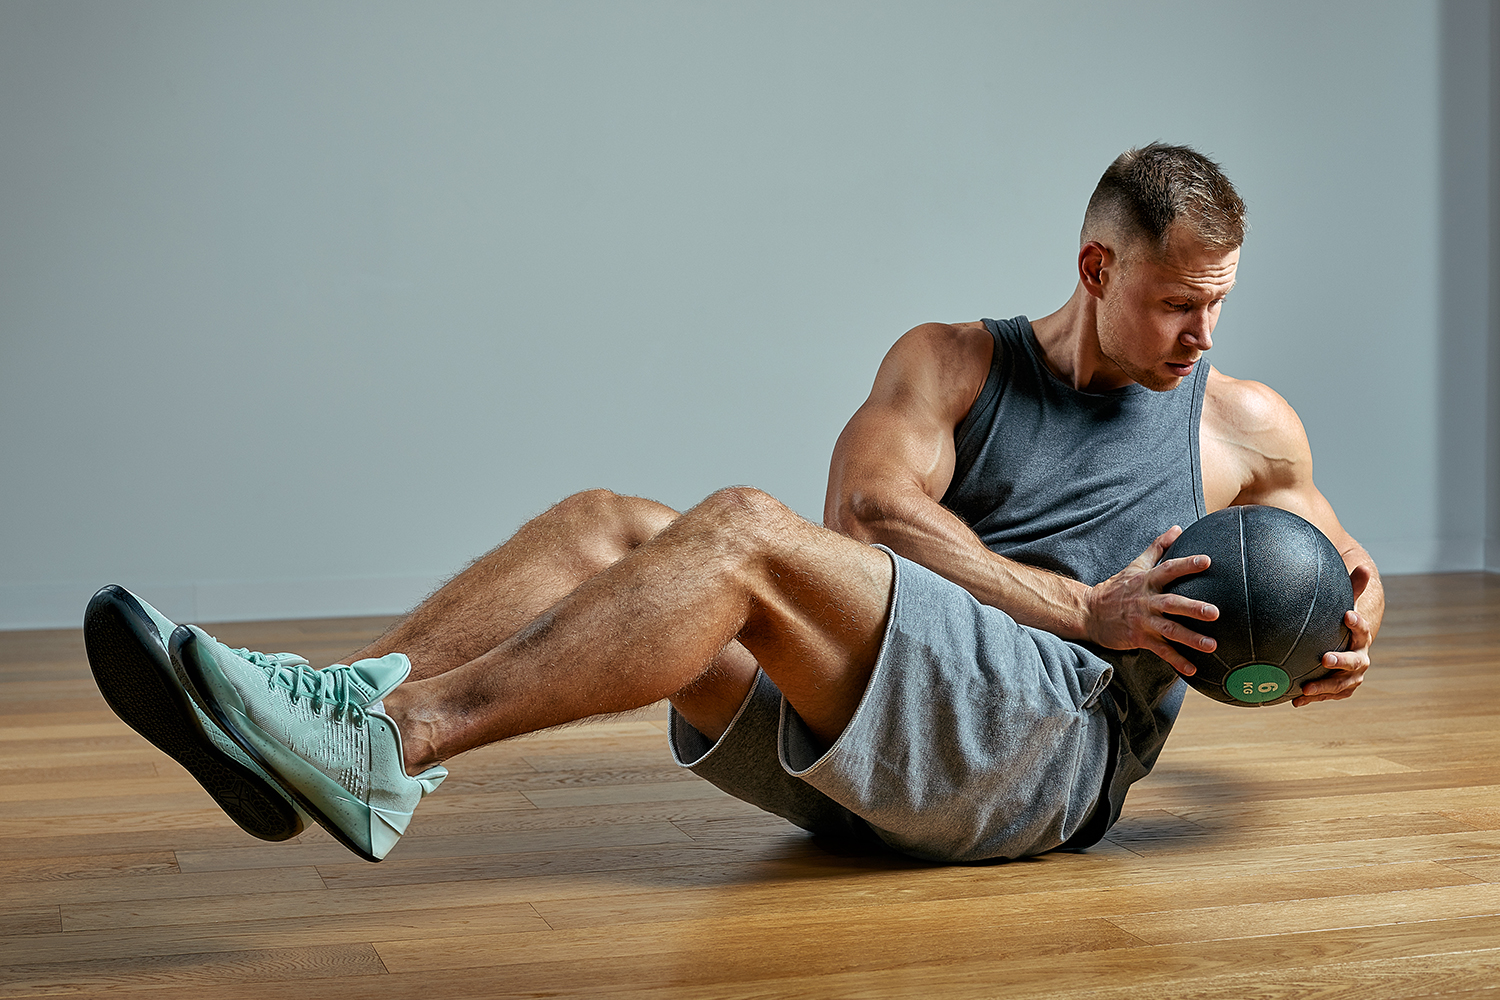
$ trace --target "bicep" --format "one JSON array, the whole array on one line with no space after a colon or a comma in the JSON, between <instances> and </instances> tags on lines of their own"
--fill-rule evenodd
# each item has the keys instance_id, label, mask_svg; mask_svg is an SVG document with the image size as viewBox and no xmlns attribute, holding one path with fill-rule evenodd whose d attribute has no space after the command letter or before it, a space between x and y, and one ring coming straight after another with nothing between
<instances>
[{"instance_id":1,"label":"bicep","mask_svg":"<svg viewBox=\"0 0 1500 1000\"><path fill-rule=\"evenodd\" d=\"M848 531L867 516L866 511L892 495L918 491L936 501L946 492L955 468L954 431L978 393L989 367L989 353L975 350L974 339L953 328L917 329L898 342L883 362L870 396L843 429L833 452L824 517L829 526Z\"/></svg>"},{"instance_id":2,"label":"bicep","mask_svg":"<svg viewBox=\"0 0 1500 1000\"><path fill-rule=\"evenodd\" d=\"M870 399L858 410L840 435L834 451L832 480L837 479L844 485L842 491L870 489L883 484L898 483L912 485L937 500L946 490L954 471L955 451L952 426L933 418L926 408L901 402Z\"/></svg>"}]
</instances>

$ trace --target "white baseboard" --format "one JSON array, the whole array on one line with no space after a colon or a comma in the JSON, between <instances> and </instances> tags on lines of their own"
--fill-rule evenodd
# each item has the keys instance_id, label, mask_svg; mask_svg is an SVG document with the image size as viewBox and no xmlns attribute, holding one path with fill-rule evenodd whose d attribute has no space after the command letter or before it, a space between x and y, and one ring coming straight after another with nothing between
<instances>
[{"instance_id":1,"label":"white baseboard","mask_svg":"<svg viewBox=\"0 0 1500 1000\"><path fill-rule=\"evenodd\" d=\"M409 610L442 583L443 577L433 576L370 577L194 582L106 581L84 584L0 584L0 630L80 628L85 604L102 583L115 582L128 587L176 622L213 622L391 615Z\"/></svg>"}]
</instances>

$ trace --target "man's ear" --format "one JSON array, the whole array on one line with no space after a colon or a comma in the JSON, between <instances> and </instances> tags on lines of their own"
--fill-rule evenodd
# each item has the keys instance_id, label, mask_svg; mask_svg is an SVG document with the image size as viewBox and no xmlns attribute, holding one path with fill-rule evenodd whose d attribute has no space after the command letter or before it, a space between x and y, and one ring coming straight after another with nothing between
<instances>
[{"instance_id":1,"label":"man's ear","mask_svg":"<svg viewBox=\"0 0 1500 1000\"><path fill-rule=\"evenodd\" d=\"M1091 297L1099 298L1103 297L1107 271L1116 264L1116 256L1110 248L1095 239L1084 244L1080 249L1078 257L1078 269L1080 282Z\"/></svg>"}]
</instances>

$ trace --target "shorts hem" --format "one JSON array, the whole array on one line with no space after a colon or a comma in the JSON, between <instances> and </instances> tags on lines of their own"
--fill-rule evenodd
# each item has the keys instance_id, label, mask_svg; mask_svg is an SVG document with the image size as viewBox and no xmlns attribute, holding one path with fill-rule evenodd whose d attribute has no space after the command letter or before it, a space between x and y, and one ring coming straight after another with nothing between
<instances>
[{"instance_id":1,"label":"shorts hem","mask_svg":"<svg viewBox=\"0 0 1500 1000\"><path fill-rule=\"evenodd\" d=\"M674 762L678 767L690 770L706 763L715 751L726 744L728 738L753 701L764 674L757 668L757 673L739 707L722 735L716 740L711 740L693 726L673 707L669 706L668 746ZM688 754L683 753L682 743L703 745L702 749L688 759Z\"/></svg>"},{"instance_id":2,"label":"shorts hem","mask_svg":"<svg viewBox=\"0 0 1500 1000\"><path fill-rule=\"evenodd\" d=\"M827 749L815 752L816 740L788 701L782 697L780 724L778 728L778 759L783 770L792 777L807 780L836 756L847 741L856 739L848 734L856 729L856 723L876 690L877 674L886 667L887 654L896 623L896 604L898 598L901 572L900 561L890 549L883 545L872 546L887 554L892 566L892 576L886 621L875 662L855 710L841 733ZM813 758L806 766L799 766L802 762L789 759L794 755L791 735L794 731L805 746L797 756L807 755Z\"/></svg>"}]
</instances>

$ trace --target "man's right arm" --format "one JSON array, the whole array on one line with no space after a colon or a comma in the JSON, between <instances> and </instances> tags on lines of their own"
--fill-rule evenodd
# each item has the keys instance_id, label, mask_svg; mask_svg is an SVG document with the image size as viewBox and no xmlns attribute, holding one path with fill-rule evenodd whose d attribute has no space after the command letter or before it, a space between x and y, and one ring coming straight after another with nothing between
<instances>
[{"instance_id":1,"label":"man's right arm","mask_svg":"<svg viewBox=\"0 0 1500 1000\"><path fill-rule=\"evenodd\" d=\"M1163 616L1167 612L1201 618L1216 616L1203 605L1159 592L1166 581L1205 568L1186 559L1156 564L1178 531L1167 532L1132 564L1096 587L1011 560L989 550L972 530L939 502L953 479L956 459L954 433L981 391L990 370L995 342L986 327L976 324L929 324L915 328L898 341L883 361L871 393L841 434L833 454L824 516L827 526L865 542L883 544L965 588L980 601L1004 610L1019 622L1074 640L1091 640L1112 648L1149 648L1189 674L1192 668L1162 637L1191 642L1202 638Z\"/></svg>"}]
</instances>

